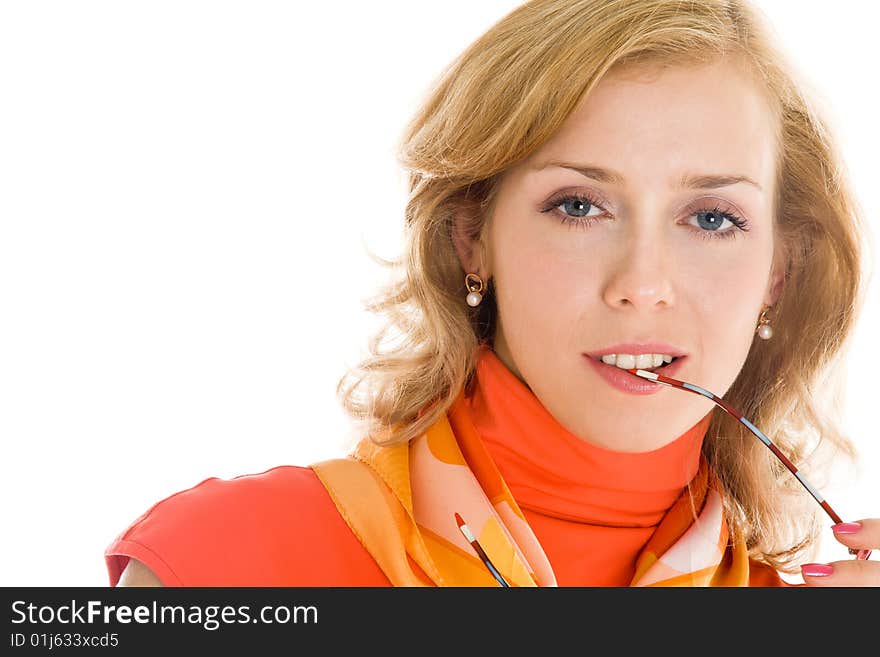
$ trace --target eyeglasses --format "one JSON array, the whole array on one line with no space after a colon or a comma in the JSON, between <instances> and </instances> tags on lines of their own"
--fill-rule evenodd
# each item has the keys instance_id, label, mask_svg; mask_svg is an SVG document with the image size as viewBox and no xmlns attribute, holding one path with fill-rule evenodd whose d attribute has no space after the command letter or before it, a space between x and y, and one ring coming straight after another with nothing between
<instances>
[{"instance_id":1,"label":"eyeglasses","mask_svg":"<svg viewBox=\"0 0 880 657\"><path fill-rule=\"evenodd\" d=\"M806 489L835 524L842 523L842 519L798 470L794 464L753 424L738 411L718 396L696 385L641 369L633 368L624 370L637 376L706 397L714 402L730 415L742 424L762 442L775 455ZM509 586L491 562L480 545L458 513L455 516L460 529L477 552L483 562L495 578L503 586ZM869 558L872 550L866 549L860 550L849 548L849 553L855 556L856 560L865 560Z\"/></svg>"},{"instance_id":2,"label":"eyeglasses","mask_svg":"<svg viewBox=\"0 0 880 657\"><path fill-rule=\"evenodd\" d=\"M509 585L491 561L469 528L460 515L456 511L455 517L458 527L468 541L477 553L480 559L500 585L504 587L509 587Z\"/></svg>"}]
</instances>

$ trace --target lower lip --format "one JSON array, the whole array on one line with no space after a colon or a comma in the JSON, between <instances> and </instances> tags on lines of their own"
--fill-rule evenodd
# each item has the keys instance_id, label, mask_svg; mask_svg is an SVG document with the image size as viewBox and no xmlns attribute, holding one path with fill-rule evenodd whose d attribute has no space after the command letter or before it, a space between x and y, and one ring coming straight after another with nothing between
<instances>
[{"instance_id":1,"label":"lower lip","mask_svg":"<svg viewBox=\"0 0 880 657\"><path fill-rule=\"evenodd\" d=\"M588 356L584 356L589 363L605 381L615 388L626 393L638 395L647 395L656 393L667 385L661 383L653 382L615 366L606 364L600 360ZM686 357L680 357L662 369L659 374L671 377L679 370Z\"/></svg>"}]
</instances>

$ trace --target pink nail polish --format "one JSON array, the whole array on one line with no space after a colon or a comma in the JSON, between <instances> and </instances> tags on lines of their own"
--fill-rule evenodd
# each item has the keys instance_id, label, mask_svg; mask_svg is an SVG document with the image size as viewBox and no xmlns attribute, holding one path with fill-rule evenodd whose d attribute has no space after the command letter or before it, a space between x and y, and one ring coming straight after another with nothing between
<instances>
[{"instance_id":1,"label":"pink nail polish","mask_svg":"<svg viewBox=\"0 0 880 657\"><path fill-rule=\"evenodd\" d=\"M801 566L802 572L804 575L811 576L827 576L833 574L833 567L829 565L811 563L813 564L806 564Z\"/></svg>"},{"instance_id":2,"label":"pink nail polish","mask_svg":"<svg viewBox=\"0 0 880 657\"><path fill-rule=\"evenodd\" d=\"M839 523L831 526L834 532L838 534L853 534L857 532L861 529L861 525L857 523Z\"/></svg>"}]
</instances>

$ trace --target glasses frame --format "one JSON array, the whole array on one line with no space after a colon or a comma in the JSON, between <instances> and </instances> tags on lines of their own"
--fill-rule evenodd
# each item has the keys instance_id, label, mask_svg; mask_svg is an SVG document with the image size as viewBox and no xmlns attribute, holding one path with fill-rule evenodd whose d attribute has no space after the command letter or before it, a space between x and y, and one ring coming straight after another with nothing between
<instances>
[{"instance_id":1,"label":"glasses frame","mask_svg":"<svg viewBox=\"0 0 880 657\"><path fill-rule=\"evenodd\" d=\"M697 385L638 368L624 369L642 378L665 384L675 388L703 396L710 399L743 425L763 443L785 466L819 504L829 517L837 524L842 523L842 519L814 487L807 480L798 469L777 447L770 439L736 409L720 397ZM869 558L872 550L860 550L848 548L849 553L859 560L865 560Z\"/></svg>"},{"instance_id":2,"label":"glasses frame","mask_svg":"<svg viewBox=\"0 0 880 657\"><path fill-rule=\"evenodd\" d=\"M624 370L636 376L708 398L743 425L765 445L787 468L818 503L824 512L837 524L842 523L842 519L815 488L807 480L798 469L777 447L770 439L736 409L720 397L697 385L638 368L630 368ZM455 518L460 530L477 553L483 563L500 585L506 587L510 586L491 561L460 515L456 511ZM873 552L869 549L859 549L848 548L849 553L857 560L867 560Z\"/></svg>"}]
</instances>

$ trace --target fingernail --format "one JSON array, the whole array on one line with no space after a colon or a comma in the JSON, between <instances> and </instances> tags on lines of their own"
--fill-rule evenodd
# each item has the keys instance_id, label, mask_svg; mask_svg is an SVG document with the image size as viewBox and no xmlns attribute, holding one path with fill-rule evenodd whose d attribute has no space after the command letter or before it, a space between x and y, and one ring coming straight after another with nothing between
<instances>
[{"instance_id":1,"label":"fingernail","mask_svg":"<svg viewBox=\"0 0 880 657\"><path fill-rule=\"evenodd\" d=\"M801 566L802 572L804 575L813 576L827 576L833 574L833 567L825 564L814 564L806 564Z\"/></svg>"},{"instance_id":2,"label":"fingernail","mask_svg":"<svg viewBox=\"0 0 880 657\"><path fill-rule=\"evenodd\" d=\"M861 525L857 523L839 523L831 526L833 532L840 534L852 534L856 533L861 529Z\"/></svg>"}]
</instances>

